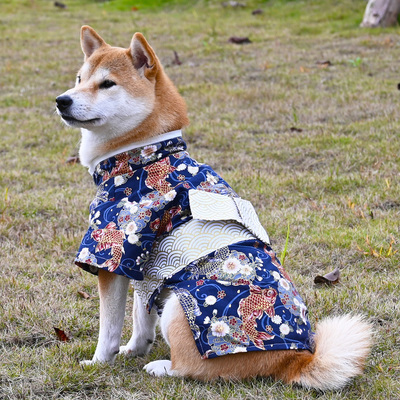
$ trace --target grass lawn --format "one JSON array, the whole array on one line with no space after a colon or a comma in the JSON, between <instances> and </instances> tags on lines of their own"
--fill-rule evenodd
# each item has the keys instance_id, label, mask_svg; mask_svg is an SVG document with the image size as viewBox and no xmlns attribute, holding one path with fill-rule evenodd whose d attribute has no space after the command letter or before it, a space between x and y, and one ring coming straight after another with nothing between
<instances>
[{"instance_id":1,"label":"grass lawn","mask_svg":"<svg viewBox=\"0 0 400 400\"><path fill-rule=\"evenodd\" d=\"M116 1L111 2L66 0L67 9L56 8L50 0L1 0L0 9L0 254L2 277L0 281L0 399L396 399L400 399L400 266L400 158L399 83L400 37L398 28L369 30L359 27L367 2L360 0L247 1L247 7L222 7L221 1L142 1ZM82 369L77 361L93 356L98 332L98 301L96 279L73 265L74 254L87 227L88 207L95 190L90 176L82 166L65 163L77 151L80 132L63 126L54 111L54 98L72 86L83 58L79 42L79 29L82 24L90 24L112 45L127 47L134 31L142 31L156 50L168 73L187 101L191 123L184 133L192 156L213 166L243 197L253 202L278 254L284 249L288 225L291 230L284 264L308 306L313 325L326 316L348 312L365 314L375 326L375 344L364 374L340 392L321 393L260 378L245 382L216 382L207 384L176 378L156 379L141 370L148 361L168 357L168 348L160 337L148 357L132 359L118 357L114 366L100 365ZM331 272L336 266L341 269L341 282L333 287L315 286L313 277ZM56 339L53 326L67 331L72 340L64 343ZM249 37L252 43L240 46L227 42L230 36ZM129 340L131 327L129 310L122 342ZM175 50L183 64L173 64ZM83 299L77 291L89 292L90 299ZM254 8L263 10L263 14L251 15Z\"/></svg>"}]
</instances>

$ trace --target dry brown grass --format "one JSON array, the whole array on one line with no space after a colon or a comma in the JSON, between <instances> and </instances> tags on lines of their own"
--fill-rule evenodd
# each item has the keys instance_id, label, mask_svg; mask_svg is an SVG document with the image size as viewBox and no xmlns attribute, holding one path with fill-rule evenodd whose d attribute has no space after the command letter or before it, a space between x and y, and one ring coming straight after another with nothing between
<instances>
[{"instance_id":1,"label":"dry brown grass","mask_svg":"<svg viewBox=\"0 0 400 400\"><path fill-rule=\"evenodd\" d=\"M398 399L400 395L399 289L400 153L397 82L400 39L397 29L369 31L358 28L365 6L365 1L295 1L249 2L245 9L223 9L216 0L164 11L115 12L98 3L70 1L66 10L56 9L51 2L7 0L0 5L1 56L0 61L0 254L2 277L0 283L0 398L9 399L131 399L249 399ZM82 167L64 163L76 150L80 132L65 128L54 114L54 98L73 85L82 57L78 41L80 25L89 23L114 45L127 46L134 31L142 31L156 49L169 74L186 98L192 123L185 133L192 156L211 165L244 197L254 202L279 254L284 245L288 222L291 231L285 264L309 306L311 322L333 313L362 312L375 323L375 346L364 374L341 392L322 394L262 379L248 382L203 384L173 378L153 379L140 370L147 361L169 356L167 346L160 340L149 357L130 360L118 358L114 367L98 366L82 370L77 361L92 356L97 339L98 307L96 280L71 264L87 222L87 208L94 191L90 177ZM327 273L338 265L342 270L341 284L331 288L314 286L313 276ZM68 344L56 341L53 326L68 330L73 338ZM226 42L232 35L249 36L253 43L243 47ZM183 65L172 65L173 50L177 50ZM251 8L263 7L264 15L251 16ZM80 289L90 293L92 299L84 300L77 293ZM128 315L123 340L129 338L130 324ZM333 64L324 69L316 62L328 60Z\"/></svg>"}]
</instances>

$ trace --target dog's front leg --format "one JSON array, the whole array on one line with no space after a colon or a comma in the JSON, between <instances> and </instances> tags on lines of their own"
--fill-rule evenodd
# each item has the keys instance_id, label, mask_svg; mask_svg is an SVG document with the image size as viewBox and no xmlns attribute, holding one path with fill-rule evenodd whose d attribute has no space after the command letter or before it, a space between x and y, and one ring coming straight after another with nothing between
<instances>
[{"instance_id":1,"label":"dog's front leg","mask_svg":"<svg viewBox=\"0 0 400 400\"><path fill-rule=\"evenodd\" d=\"M129 279L125 277L100 269L98 276L98 281L100 301L100 326L98 342L96 350L92 360L81 361L81 364L88 365L98 362L104 362L113 363L117 354L119 353L119 347L124 319L127 294L129 283Z\"/></svg>"},{"instance_id":2,"label":"dog's front leg","mask_svg":"<svg viewBox=\"0 0 400 400\"><path fill-rule=\"evenodd\" d=\"M152 309L150 314L146 311L145 307L136 292L134 292L133 319L133 332L131 337L126 346L120 346L120 352L129 356L141 356L147 354L150 350L155 339L155 330L156 324L159 318L154 308Z\"/></svg>"}]
</instances>

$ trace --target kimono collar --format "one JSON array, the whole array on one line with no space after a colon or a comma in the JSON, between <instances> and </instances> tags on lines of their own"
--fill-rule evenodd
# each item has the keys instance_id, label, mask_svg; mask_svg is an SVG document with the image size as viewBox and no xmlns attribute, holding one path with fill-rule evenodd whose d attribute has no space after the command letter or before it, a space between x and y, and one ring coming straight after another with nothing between
<instances>
[{"instance_id":1,"label":"kimono collar","mask_svg":"<svg viewBox=\"0 0 400 400\"><path fill-rule=\"evenodd\" d=\"M103 161L122 153L128 152L128 151L137 149L171 139L177 138L182 136L182 130L176 130L169 132L163 134L151 137L144 140L133 143L113 151L99 157L95 159L90 163L89 168L89 172L92 176L96 170L96 166Z\"/></svg>"},{"instance_id":2,"label":"kimono collar","mask_svg":"<svg viewBox=\"0 0 400 400\"><path fill-rule=\"evenodd\" d=\"M187 147L185 142L180 135L181 131L175 131L167 134L156 136L152 141L148 141L143 145L138 146L136 142L135 147L123 152L121 152L98 163L93 173L94 182L98 185L113 177L125 175L127 177L132 176L133 172L173 154L180 152L185 151ZM171 133L176 134L171 138Z\"/></svg>"}]
</instances>

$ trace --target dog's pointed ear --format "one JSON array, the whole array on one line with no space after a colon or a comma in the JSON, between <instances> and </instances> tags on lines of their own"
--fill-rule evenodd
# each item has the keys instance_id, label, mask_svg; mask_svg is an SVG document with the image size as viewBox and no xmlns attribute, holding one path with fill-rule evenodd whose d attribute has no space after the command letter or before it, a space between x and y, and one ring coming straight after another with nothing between
<instances>
[{"instance_id":1,"label":"dog's pointed ear","mask_svg":"<svg viewBox=\"0 0 400 400\"><path fill-rule=\"evenodd\" d=\"M139 72L143 76L150 80L154 79L160 66L157 58L154 51L148 43L145 38L141 33L137 32L133 36L130 47L130 51L133 61L133 65Z\"/></svg>"},{"instance_id":2,"label":"dog's pointed ear","mask_svg":"<svg viewBox=\"0 0 400 400\"><path fill-rule=\"evenodd\" d=\"M82 50L85 56L85 60L92 55L94 51L106 44L104 40L96 33L94 29L89 26L82 26L81 31L81 44Z\"/></svg>"}]
</instances>

